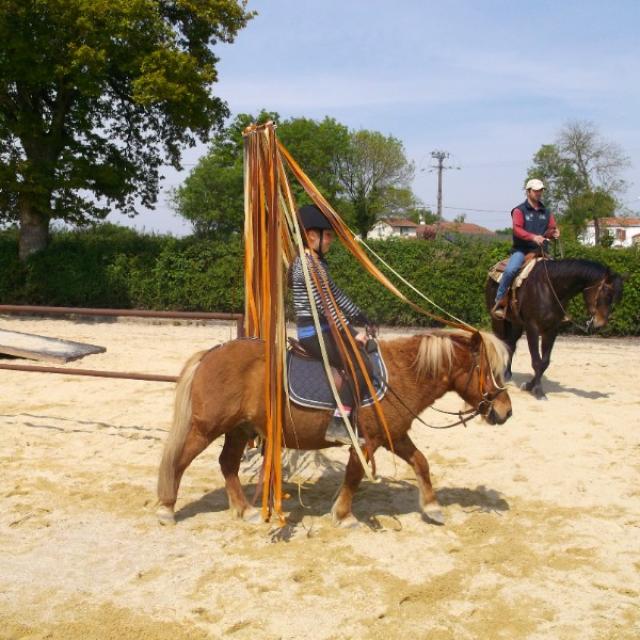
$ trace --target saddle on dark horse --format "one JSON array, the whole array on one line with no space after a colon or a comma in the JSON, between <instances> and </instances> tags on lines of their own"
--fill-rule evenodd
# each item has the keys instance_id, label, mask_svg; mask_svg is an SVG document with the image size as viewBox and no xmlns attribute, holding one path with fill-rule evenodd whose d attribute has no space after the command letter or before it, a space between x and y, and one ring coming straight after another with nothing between
<instances>
[{"instance_id":1,"label":"saddle on dark horse","mask_svg":"<svg viewBox=\"0 0 640 640\"><path fill-rule=\"evenodd\" d=\"M289 338L290 347L287 353L287 374L289 389L289 396L294 403L300 406L317 409L335 409L336 403L330 385L328 381L323 363L307 353L298 341ZM375 348L367 348L373 374L373 384L375 391L375 400L381 400L387 392L387 369L375 340ZM343 404L353 406L353 395L345 372L332 367L331 370ZM374 400L368 392L362 399L360 406L364 407L373 404Z\"/></svg>"},{"instance_id":2,"label":"saddle on dark horse","mask_svg":"<svg viewBox=\"0 0 640 640\"><path fill-rule=\"evenodd\" d=\"M542 256L538 253L528 253L525 257L523 265L516 275L511 283L506 295L508 299L506 307L508 311L516 316L518 315L518 303L517 294L518 290L525 281L537 263L543 260L548 260L552 259L549 255ZM499 284L507 265L509 259L507 258L498 262L491 267L488 272L488 278Z\"/></svg>"}]
</instances>

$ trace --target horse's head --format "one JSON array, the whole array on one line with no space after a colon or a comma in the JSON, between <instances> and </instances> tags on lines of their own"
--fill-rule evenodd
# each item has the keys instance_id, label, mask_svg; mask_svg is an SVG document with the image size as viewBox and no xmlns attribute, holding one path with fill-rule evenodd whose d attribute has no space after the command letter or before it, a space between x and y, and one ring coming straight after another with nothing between
<instances>
[{"instance_id":1,"label":"horse's head","mask_svg":"<svg viewBox=\"0 0 640 640\"><path fill-rule=\"evenodd\" d=\"M512 414L511 400L503 382L503 376L508 359L508 350L502 342L492 335L485 332L475 332L465 339L468 345L467 352L460 362L461 370L456 377L454 383L455 391L470 405L490 424L503 424Z\"/></svg>"},{"instance_id":2,"label":"horse's head","mask_svg":"<svg viewBox=\"0 0 640 640\"><path fill-rule=\"evenodd\" d=\"M612 310L615 303L619 302L622 297L623 289L623 277L607 269L605 275L595 284L584 289L583 294L586 306L591 316L590 325L596 328L604 327L608 322Z\"/></svg>"}]
</instances>

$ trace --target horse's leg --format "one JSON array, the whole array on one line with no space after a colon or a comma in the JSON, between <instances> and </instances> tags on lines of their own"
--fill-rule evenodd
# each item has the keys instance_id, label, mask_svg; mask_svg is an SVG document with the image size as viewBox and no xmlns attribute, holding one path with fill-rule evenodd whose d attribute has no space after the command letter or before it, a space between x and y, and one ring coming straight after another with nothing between
<instances>
[{"instance_id":1,"label":"horse's leg","mask_svg":"<svg viewBox=\"0 0 640 640\"><path fill-rule=\"evenodd\" d=\"M243 453L252 433L240 426L226 433L224 445L219 458L220 467L225 479L225 486L228 497L230 509L239 517L252 522L257 522L260 518L260 511L250 505L246 498L239 479L238 473Z\"/></svg>"},{"instance_id":2,"label":"horse's leg","mask_svg":"<svg viewBox=\"0 0 640 640\"><path fill-rule=\"evenodd\" d=\"M557 331L556 329L543 333L541 339L541 359L540 378L538 386L539 387L539 391L542 397L546 397L542 388L542 376L548 368L550 364L550 357L557 335Z\"/></svg>"},{"instance_id":3,"label":"horse's leg","mask_svg":"<svg viewBox=\"0 0 640 640\"><path fill-rule=\"evenodd\" d=\"M173 490L170 495L168 495L162 499L156 513L158 519L161 524L171 524L175 522L174 517L174 509L181 479L184 473L193 460L211 443L212 438L204 435L192 424L186 437L182 450L175 463Z\"/></svg>"},{"instance_id":4,"label":"horse's leg","mask_svg":"<svg viewBox=\"0 0 640 640\"><path fill-rule=\"evenodd\" d=\"M518 325L508 322L509 326L504 341L507 345L509 350L509 355L507 365L505 369L504 378L505 382L512 380L512 362L517 347L517 343L523 332L523 326L519 324Z\"/></svg>"},{"instance_id":5,"label":"horse's leg","mask_svg":"<svg viewBox=\"0 0 640 640\"><path fill-rule=\"evenodd\" d=\"M350 456L346 468L345 477L337 498L331 510L334 522L337 526L346 527L355 527L359 524L352 512L352 505L353 497L364 475L364 470L357 455L354 450L350 447Z\"/></svg>"},{"instance_id":6,"label":"horse's leg","mask_svg":"<svg viewBox=\"0 0 640 640\"><path fill-rule=\"evenodd\" d=\"M413 468L417 478L419 493L419 502L422 513L428 521L438 524L444 524L445 518L438 501L434 490L431 481L428 462L426 458L417 448L409 436L409 434L393 442L394 452L405 461ZM389 448L388 442L384 447Z\"/></svg>"},{"instance_id":7,"label":"horse's leg","mask_svg":"<svg viewBox=\"0 0 640 640\"><path fill-rule=\"evenodd\" d=\"M540 383L543 371L542 359L539 350L539 334L537 329L529 326L526 330L527 341L531 357L531 364L534 371L534 375L530 381L522 385L522 388L530 392L538 399L546 399Z\"/></svg>"}]
</instances>

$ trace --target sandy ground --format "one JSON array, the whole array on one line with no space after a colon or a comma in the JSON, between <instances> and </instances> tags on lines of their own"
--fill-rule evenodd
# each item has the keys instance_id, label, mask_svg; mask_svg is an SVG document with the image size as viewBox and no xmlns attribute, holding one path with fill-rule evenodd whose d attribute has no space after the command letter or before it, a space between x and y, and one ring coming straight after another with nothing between
<instances>
[{"instance_id":1,"label":"sandy ground","mask_svg":"<svg viewBox=\"0 0 640 640\"><path fill-rule=\"evenodd\" d=\"M417 424L412 436L428 458L447 521L443 527L425 523L418 514L416 482L408 466L384 452L377 455L382 483L364 482L353 509L363 526L352 531L334 528L328 512L342 478L347 449L290 456L286 465L289 525L281 530L268 524L250 525L230 517L217 460L221 443L214 443L187 471L179 498L177 526L166 528L156 525L154 510L157 465L171 414L173 384L1 371L0 430L0 638L70 640L123 638L175 640L232 637L236 639L414 638L445 639L487 638L636 639L640 636L640 400L638 388L640 340L559 339L545 384L550 400L541 403L512 385L513 418L503 427L491 427L477 419L468 427L435 432ZM99 344L108 350L67 366L177 374L189 354L233 337L231 326L0 318L0 328ZM258 456L248 455L241 476L252 495L259 466ZM514 363L515 383L525 381L529 365L523 342ZM429 411L424 416L434 423L444 417Z\"/></svg>"}]
</instances>

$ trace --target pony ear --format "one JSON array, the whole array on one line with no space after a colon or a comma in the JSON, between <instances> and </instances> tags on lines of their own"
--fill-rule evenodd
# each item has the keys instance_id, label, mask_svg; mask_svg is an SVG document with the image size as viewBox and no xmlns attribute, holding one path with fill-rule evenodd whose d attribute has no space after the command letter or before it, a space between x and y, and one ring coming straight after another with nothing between
<instances>
[{"instance_id":1,"label":"pony ear","mask_svg":"<svg viewBox=\"0 0 640 640\"><path fill-rule=\"evenodd\" d=\"M482 344L482 337L479 331L475 331L471 334L470 341L470 347L473 352L479 352Z\"/></svg>"}]
</instances>

